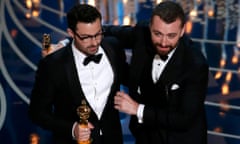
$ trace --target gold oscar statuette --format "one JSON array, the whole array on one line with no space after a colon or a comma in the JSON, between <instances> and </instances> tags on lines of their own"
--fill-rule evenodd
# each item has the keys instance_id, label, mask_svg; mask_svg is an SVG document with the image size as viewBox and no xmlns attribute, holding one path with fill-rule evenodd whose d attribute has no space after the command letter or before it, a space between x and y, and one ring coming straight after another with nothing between
<instances>
[{"instance_id":1,"label":"gold oscar statuette","mask_svg":"<svg viewBox=\"0 0 240 144\"><path fill-rule=\"evenodd\" d=\"M44 33L43 36L42 44L42 48L48 50L46 51L50 50L51 42L51 38L50 34L48 34Z\"/></svg>"},{"instance_id":2,"label":"gold oscar statuette","mask_svg":"<svg viewBox=\"0 0 240 144\"><path fill-rule=\"evenodd\" d=\"M79 123L80 127L87 128L88 126L88 119L90 115L91 110L90 110L89 106L87 106L86 100L82 100L81 103L81 104L77 109L77 113L79 117ZM91 144L91 137L89 140L85 141L78 141L78 144Z\"/></svg>"}]
</instances>

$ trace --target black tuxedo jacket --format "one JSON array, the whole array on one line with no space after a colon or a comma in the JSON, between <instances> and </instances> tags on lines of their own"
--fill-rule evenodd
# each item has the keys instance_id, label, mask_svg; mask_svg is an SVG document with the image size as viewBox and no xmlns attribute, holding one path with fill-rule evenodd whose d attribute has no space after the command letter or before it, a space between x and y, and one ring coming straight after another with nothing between
<instances>
[{"instance_id":1,"label":"black tuxedo jacket","mask_svg":"<svg viewBox=\"0 0 240 144\"><path fill-rule=\"evenodd\" d=\"M140 103L145 104L143 116L143 123L139 124L135 115L131 117L130 125L130 129L133 135L135 136L137 144L207 144L207 133L206 118L204 104L207 89L208 77L208 65L205 58L199 50L194 47L192 41L185 36L181 38L176 50L168 62L157 83L154 85L151 74L152 67L152 63L155 53L156 53L152 45L150 32L148 26L138 25L134 27L124 26L125 27L117 26L111 26L105 27L106 33L108 35L113 35L117 37L126 48L132 48L132 57L130 67L130 80L129 91L131 96Z\"/></svg>"},{"instance_id":2,"label":"black tuxedo jacket","mask_svg":"<svg viewBox=\"0 0 240 144\"><path fill-rule=\"evenodd\" d=\"M38 69L36 73L35 83L32 91L31 100L29 108L29 116L32 121L43 128L52 131L54 140L55 140L56 144L66 144L77 143L72 140L72 127L74 123L79 120L76 110L80 104L82 99L85 97L79 81L82 77L78 77L70 42L67 46L43 59L39 62ZM104 38L101 44L108 58L114 73L114 79L108 99L100 120L97 117L97 116L92 109L89 120L94 126L91 136L93 140L93 144L98 140L101 128L103 134L104 144L123 144L120 120L118 111L114 109L114 104L113 97L121 84L126 77L125 73L127 70L127 66L125 62L125 55L123 50L115 38Z\"/></svg>"}]
</instances>

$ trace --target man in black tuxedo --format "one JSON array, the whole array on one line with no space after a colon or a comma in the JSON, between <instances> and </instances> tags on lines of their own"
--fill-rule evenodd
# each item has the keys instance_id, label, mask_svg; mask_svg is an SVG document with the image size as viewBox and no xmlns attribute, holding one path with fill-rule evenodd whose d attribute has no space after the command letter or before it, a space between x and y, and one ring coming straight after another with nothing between
<instances>
[{"instance_id":1,"label":"man in black tuxedo","mask_svg":"<svg viewBox=\"0 0 240 144\"><path fill-rule=\"evenodd\" d=\"M36 74L34 87L33 87L29 109L29 117L34 123L48 130L52 131L55 144L74 144L78 141L85 141L91 137L92 141L92 144L123 144L119 114L118 110L114 109L114 96L120 87L120 83L124 83L124 79L128 77L124 74L127 72L127 65L124 52L117 40L113 38L103 38L103 32L101 22L102 16L96 8L89 5L80 4L73 7L67 14L68 27L67 31L72 40L68 45L40 60ZM90 107L91 111L89 119L88 128L83 128L78 125L79 118L77 114L77 107L80 106L83 99L87 100L87 105Z\"/></svg>"},{"instance_id":2,"label":"man in black tuxedo","mask_svg":"<svg viewBox=\"0 0 240 144\"><path fill-rule=\"evenodd\" d=\"M130 80L129 95L123 92L118 92L115 97L115 108L131 115L130 129L136 140L136 144L207 144L207 133L206 118L204 104L207 88L209 67L205 58L199 49L195 48L192 41L184 35L185 23L185 18L183 9L177 3L170 1L165 1L156 6L152 13L149 26L137 25L135 27L127 26L114 26L106 27L106 34L116 36L126 48L132 48L132 56L130 68Z\"/></svg>"}]
</instances>

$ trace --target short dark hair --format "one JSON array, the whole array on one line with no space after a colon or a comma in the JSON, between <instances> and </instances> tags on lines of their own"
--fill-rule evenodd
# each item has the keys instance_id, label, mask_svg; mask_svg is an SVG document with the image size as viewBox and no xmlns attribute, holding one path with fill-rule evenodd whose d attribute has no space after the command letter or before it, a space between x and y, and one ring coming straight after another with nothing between
<instances>
[{"instance_id":1,"label":"short dark hair","mask_svg":"<svg viewBox=\"0 0 240 144\"><path fill-rule=\"evenodd\" d=\"M181 27L183 27L185 23L185 15L184 11L181 6L177 3L172 1L166 1L159 3L153 10L150 21L151 23L154 16L159 16L164 22L168 23L168 24L173 22L177 20L178 18L182 22Z\"/></svg>"},{"instance_id":2,"label":"short dark hair","mask_svg":"<svg viewBox=\"0 0 240 144\"><path fill-rule=\"evenodd\" d=\"M100 13L96 7L86 4L78 4L71 8L70 10L67 14L67 19L68 27L73 31L77 30L76 29L76 26L78 22L89 23L95 22L98 19L102 20L102 17Z\"/></svg>"}]
</instances>

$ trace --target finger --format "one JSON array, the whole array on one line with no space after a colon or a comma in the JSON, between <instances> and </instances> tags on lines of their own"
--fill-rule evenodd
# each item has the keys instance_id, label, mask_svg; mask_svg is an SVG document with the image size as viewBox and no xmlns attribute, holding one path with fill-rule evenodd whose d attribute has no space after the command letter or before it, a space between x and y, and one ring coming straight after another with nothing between
<instances>
[{"instance_id":1,"label":"finger","mask_svg":"<svg viewBox=\"0 0 240 144\"><path fill-rule=\"evenodd\" d=\"M90 136L90 132L86 129L80 128L82 129L79 129L78 133L75 134L75 138L79 140L87 140Z\"/></svg>"},{"instance_id":2,"label":"finger","mask_svg":"<svg viewBox=\"0 0 240 144\"><path fill-rule=\"evenodd\" d=\"M121 91L117 91L116 94L117 95L121 94Z\"/></svg>"},{"instance_id":3,"label":"finger","mask_svg":"<svg viewBox=\"0 0 240 144\"><path fill-rule=\"evenodd\" d=\"M93 124L89 122L88 121L88 126L90 130L94 128Z\"/></svg>"},{"instance_id":4,"label":"finger","mask_svg":"<svg viewBox=\"0 0 240 144\"><path fill-rule=\"evenodd\" d=\"M120 96L118 95L114 97L114 100L117 101L121 101L123 98Z\"/></svg>"},{"instance_id":5,"label":"finger","mask_svg":"<svg viewBox=\"0 0 240 144\"><path fill-rule=\"evenodd\" d=\"M121 100L122 98L123 97L119 94L115 96L114 99L117 100Z\"/></svg>"},{"instance_id":6,"label":"finger","mask_svg":"<svg viewBox=\"0 0 240 144\"><path fill-rule=\"evenodd\" d=\"M123 92L119 92L118 95L120 97L123 99L129 99L130 97L127 93Z\"/></svg>"},{"instance_id":7,"label":"finger","mask_svg":"<svg viewBox=\"0 0 240 144\"><path fill-rule=\"evenodd\" d=\"M42 55L44 58L47 54L48 56L47 50L43 49L45 50L42 50Z\"/></svg>"},{"instance_id":8,"label":"finger","mask_svg":"<svg viewBox=\"0 0 240 144\"><path fill-rule=\"evenodd\" d=\"M125 92L123 91L119 91L118 95L119 94L121 96L125 94Z\"/></svg>"},{"instance_id":9,"label":"finger","mask_svg":"<svg viewBox=\"0 0 240 144\"><path fill-rule=\"evenodd\" d=\"M120 111L122 111L121 106L119 105L114 105L114 108Z\"/></svg>"},{"instance_id":10,"label":"finger","mask_svg":"<svg viewBox=\"0 0 240 144\"><path fill-rule=\"evenodd\" d=\"M90 128L80 128L80 132L84 134L88 134L90 132Z\"/></svg>"},{"instance_id":11,"label":"finger","mask_svg":"<svg viewBox=\"0 0 240 144\"><path fill-rule=\"evenodd\" d=\"M132 99L128 94L124 93L125 94L121 94L122 99L124 99L128 101L132 101Z\"/></svg>"},{"instance_id":12,"label":"finger","mask_svg":"<svg viewBox=\"0 0 240 144\"><path fill-rule=\"evenodd\" d=\"M88 134L81 134L78 139L82 141L85 141L89 139L90 137L90 133Z\"/></svg>"},{"instance_id":13,"label":"finger","mask_svg":"<svg viewBox=\"0 0 240 144\"><path fill-rule=\"evenodd\" d=\"M115 97L114 100L114 104L116 105L120 105L124 102L123 101L121 97Z\"/></svg>"}]
</instances>

